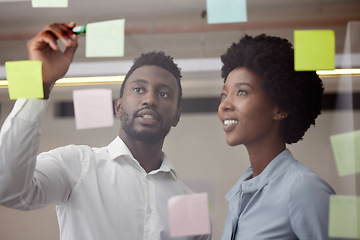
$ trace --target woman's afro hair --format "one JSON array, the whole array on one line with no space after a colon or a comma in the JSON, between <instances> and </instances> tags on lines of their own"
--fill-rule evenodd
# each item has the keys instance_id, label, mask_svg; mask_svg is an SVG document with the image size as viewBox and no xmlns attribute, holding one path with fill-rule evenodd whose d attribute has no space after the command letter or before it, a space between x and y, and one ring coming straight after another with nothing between
<instances>
[{"instance_id":1,"label":"woman's afro hair","mask_svg":"<svg viewBox=\"0 0 360 240\"><path fill-rule=\"evenodd\" d=\"M238 43L233 43L227 51L221 58L223 65L221 74L225 82L229 73L236 68L241 67L245 67L252 71L261 77L263 89L270 99L276 102L281 110L289 113L288 117L283 120L281 125L280 132L283 139L287 144L295 143L302 139L305 133L311 125L315 125L315 120L321 112L321 102L324 89L322 81L318 76L315 71L294 71L294 51L290 42L285 39L262 34L255 37L245 35Z\"/></svg>"}]
</instances>

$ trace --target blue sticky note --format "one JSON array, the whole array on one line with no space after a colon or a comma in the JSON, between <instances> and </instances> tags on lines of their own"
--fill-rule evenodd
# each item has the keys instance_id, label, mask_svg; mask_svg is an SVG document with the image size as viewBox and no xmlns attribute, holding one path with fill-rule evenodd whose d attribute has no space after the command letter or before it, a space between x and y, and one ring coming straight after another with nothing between
<instances>
[{"instance_id":1,"label":"blue sticky note","mask_svg":"<svg viewBox=\"0 0 360 240\"><path fill-rule=\"evenodd\" d=\"M32 0L32 7L35 8L67 8L68 6L68 0Z\"/></svg>"},{"instance_id":2,"label":"blue sticky note","mask_svg":"<svg viewBox=\"0 0 360 240\"><path fill-rule=\"evenodd\" d=\"M296 71L304 71L327 70L331 70L335 68L335 34L333 30L295 30L294 33L294 67Z\"/></svg>"},{"instance_id":3,"label":"blue sticky note","mask_svg":"<svg viewBox=\"0 0 360 240\"><path fill-rule=\"evenodd\" d=\"M125 19L121 19L119 20L113 20L93 23L87 24L86 31L86 57L120 57L124 56L124 46L125 24Z\"/></svg>"},{"instance_id":4,"label":"blue sticky note","mask_svg":"<svg viewBox=\"0 0 360 240\"><path fill-rule=\"evenodd\" d=\"M230 23L239 22L247 22L247 11L246 0L207 0L207 20L208 24Z\"/></svg>"}]
</instances>

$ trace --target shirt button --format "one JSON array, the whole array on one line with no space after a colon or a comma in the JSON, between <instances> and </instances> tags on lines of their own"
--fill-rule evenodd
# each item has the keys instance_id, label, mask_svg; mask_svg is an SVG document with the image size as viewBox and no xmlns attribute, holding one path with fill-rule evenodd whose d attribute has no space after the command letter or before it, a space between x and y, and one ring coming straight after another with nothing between
<instances>
[{"instance_id":1,"label":"shirt button","mask_svg":"<svg viewBox=\"0 0 360 240\"><path fill-rule=\"evenodd\" d=\"M147 207L147 212L149 215L152 211L151 207Z\"/></svg>"}]
</instances>

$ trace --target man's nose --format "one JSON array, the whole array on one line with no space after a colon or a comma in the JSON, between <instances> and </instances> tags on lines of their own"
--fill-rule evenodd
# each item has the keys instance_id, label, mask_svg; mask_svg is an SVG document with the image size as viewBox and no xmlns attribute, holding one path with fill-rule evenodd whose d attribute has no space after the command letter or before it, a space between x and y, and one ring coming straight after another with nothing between
<instances>
[{"instance_id":1,"label":"man's nose","mask_svg":"<svg viewBox=\"0 0 360 240\"><path fill-rule=\"evenodd\" d=\"M156 93L150 92L151 91L147 92L144 96L143 103L141 104L146 105L152 106L157 104L157 100Z\"/></svg>"}]
</instances>

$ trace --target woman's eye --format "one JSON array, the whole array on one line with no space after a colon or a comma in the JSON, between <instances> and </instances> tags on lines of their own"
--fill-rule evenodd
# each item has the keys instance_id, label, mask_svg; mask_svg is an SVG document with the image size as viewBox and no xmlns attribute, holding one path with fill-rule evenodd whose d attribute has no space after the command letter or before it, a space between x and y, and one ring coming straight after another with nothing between
<instances>
[{"instance_id":1,"label":"woman's eye","mask_svg":"<svg viewBox=\"0 0 360 240\"><path fill-rule=\"evenodd\" d=\"M239 90L238 93L238 95L246 95L247 93L247 92L243 90Z\"/></svg>"},{"instance_id":2,"label":"woman's eye","mask_svg":"<svg viewBox=\"0 0 360 240\"><path fill-rule=\"evenodd\" d=\"M221 100L222 99L226 98L226 94L225 93L221 93L220 96Z\"/></svg>"}]
</instances>

